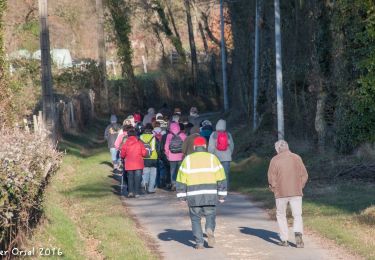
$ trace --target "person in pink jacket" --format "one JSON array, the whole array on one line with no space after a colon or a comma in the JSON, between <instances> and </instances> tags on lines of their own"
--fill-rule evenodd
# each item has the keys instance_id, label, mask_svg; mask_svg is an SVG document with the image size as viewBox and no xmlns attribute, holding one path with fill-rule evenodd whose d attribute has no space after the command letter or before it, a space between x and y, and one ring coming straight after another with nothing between
<instances>
[{"instance_id":1,"label":"person in pink jacket","mask_svg":"<svg viewBox=\"0 0 375 260\"><path fill-rule=\"evenodd\" d=\"M170 168L171 184L172 184L171 189L175 191L177 172L180 166L181 162L183 158L182 147L183 142L186 138L186 134L180 131L180 127L178 123L172 122L170 125L169 132L167 136L164 148L165 154L170 164Z\"/></svg>"}]
</instances>

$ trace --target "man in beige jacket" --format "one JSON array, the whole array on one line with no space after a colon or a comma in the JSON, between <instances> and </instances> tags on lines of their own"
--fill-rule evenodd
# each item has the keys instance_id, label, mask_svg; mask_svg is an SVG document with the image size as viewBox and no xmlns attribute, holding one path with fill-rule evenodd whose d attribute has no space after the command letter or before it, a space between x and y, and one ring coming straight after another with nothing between
<instances>
[{"instance_id":1,"label":"man in beige jacket","mask_svg":"<svg viewBox=\"0 0 375 260\"><path fill-rule=\"evenodd\" d=\"M275 148L277 152L277 155L273 157L269 165L268 176L269 187L275 196L276 202L276 215L279 228L281 241L279 245L284 246L288 246L288 225L286 215L286 209L289 202L294 220L293 229L295 234L296 244L298 248L303 248L304 244L302 238L303 231L302 208L302 198L303 194L302 190L307 182L308 176L305 166L301 158L296 154L292 153L289 149L288 142L281 140L275 143Z\"/></svg>"}]
</instances>

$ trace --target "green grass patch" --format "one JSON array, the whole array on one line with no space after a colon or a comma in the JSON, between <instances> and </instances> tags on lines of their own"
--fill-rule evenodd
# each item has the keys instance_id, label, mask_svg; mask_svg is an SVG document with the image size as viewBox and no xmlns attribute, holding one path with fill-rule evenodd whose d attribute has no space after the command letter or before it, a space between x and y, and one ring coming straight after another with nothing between
<instances>
[{"instance_id":1,"label":"green grass patch","mask_svg":"<svg viewBox=\"0 0 375 260\"><path fill-rule=\"evenodd\" d=\"M375 199L375 184L368 183L357 181L346 182L342 181L334 182L321 182L314 181L308 183L304 191L304 200L303 204L304 218L305 225L309 228L316 231L325 237L333 240L338 244L348 249L352 252L360 255L368 259L375 259L375 226L372 221L373 219ZM232 163L231 184L231 189L249 194L254 200L262 202L265 208L269 210L271 217L274 218L275 204L273 195L268 189L267 173L269 160L252 155L248 158L238 163ZM317 173L309 172L310 177L318 174Z\"/></svg>"},{"instance_id":2,"label":"green grass patch","mask_svg":"<svg viewBox=\"0 0 375 260\"><path fill-rule=\"evenodd\" d=\"M61 145L68 153L65 157L60 171L54 176L46 194L45 206L45 220L33 237L28 243L28 247L36 246L41 247L60 248L66 259L157 259L156 254L148 249L145 241L137 230L135 224L126 211L120 199L114 192L113 185L118 185L111 177L111 169L107 163L110 156L105 144L95 141L92 137L101 135L102 127L95 127L82 138L75 136L69 136ZM92 148L87 149L87 145Z\"/></svg>"}]
</instances>

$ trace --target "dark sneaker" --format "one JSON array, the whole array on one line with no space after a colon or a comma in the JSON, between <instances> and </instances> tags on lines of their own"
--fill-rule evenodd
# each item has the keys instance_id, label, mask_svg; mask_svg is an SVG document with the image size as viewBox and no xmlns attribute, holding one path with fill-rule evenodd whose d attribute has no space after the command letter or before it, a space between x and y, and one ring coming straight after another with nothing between
<instances>
[{"instance_id":1,"label":"dark sneaker","mask_svg":"<svg viewBox=\"0 0 375 260\"><path fill-rule=\"evenodd\" d=\"M282 241L278 242L278 244L279 246L288 247L289 245L288 241Z\"/></svg>"},{"instance_id":2,"label":"dark sneaker","mask_svg":"<svg viewBox=\"0 0 375 260\"><path fill-rule=\"evenodd\" d=\"M297 232L295 233L296 247L299 248L304 248L304 243L302 237L302 233Z\"/></svg>"},{"instance_id":3,"label":"dark sneaker","mask_svg":"<svg viewBox=\"0 0 375 260\"><path fill-rule=\"evenodd\" d=\"M197 244L193 247L196 249L204 249L204 246L201 244Z\"/></svg>"},{"instance_id":4,"label":"dark sneaker","mask_svg":"<svg viewBox=\"0 0 375 260\"><path fill-rule=\"evenodd\" d=\"M176 191L176 187L177 186L173 185L172 184L171 191Z\"/></svg>"},{"instance_id":5,"label":"dark sneaker","mask_svg":"<svg viewBox=\"0 0 375 260\"><path fill-rule=\"evenodd\" d=\"M213 248L215 245L215 240L214 233L211 229L207 229L206 234L208 239L207 243L208 241L208 247L209 247Z\"/></svg>"}]
</instances>

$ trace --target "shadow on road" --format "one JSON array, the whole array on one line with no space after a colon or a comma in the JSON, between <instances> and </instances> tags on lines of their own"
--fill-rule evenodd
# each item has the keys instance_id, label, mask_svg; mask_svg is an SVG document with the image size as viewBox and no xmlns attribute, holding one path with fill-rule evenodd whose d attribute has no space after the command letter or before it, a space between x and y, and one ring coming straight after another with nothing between
<instances>
[{"instance_id":1,"label":"shadow on road","mask_svg":"<svg viewBox=\"0 0 375 260\"><path fill-rule=\"evenodd\" d=\"M101 165L106 165L112 168L113 166L111 162L105 161L100 162Z\"/></svg>"},{"instance_id":2,"label":"shadow on road","mask_svg":"<svg viewBox=\"0 0 375 260\"><path fill-rule=\"evenodd\" d=\"M165 232L159 234L158 237L160 240L165 241L176 241L185 245L190 246L194 246L194 242L193 244L194 239L192 233L192 231L188 230L179 230L169 229L165 229Z\"/></svg>"},{"instance_id":3,"label":"shadow on road","mask_svg":"<svg viewBox=\"0 0 375 260\"><path fill-rule=\"evenodd\" d=\"M280 240L278 234L272 231L262 229L258 229L246 227L238 227L240 228L240 232L245 234L258 237L270 243L276 244L277 245Z\"/></svg>"}]
</instances>

